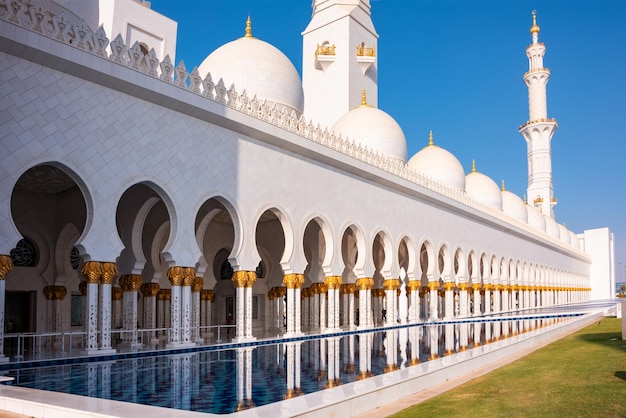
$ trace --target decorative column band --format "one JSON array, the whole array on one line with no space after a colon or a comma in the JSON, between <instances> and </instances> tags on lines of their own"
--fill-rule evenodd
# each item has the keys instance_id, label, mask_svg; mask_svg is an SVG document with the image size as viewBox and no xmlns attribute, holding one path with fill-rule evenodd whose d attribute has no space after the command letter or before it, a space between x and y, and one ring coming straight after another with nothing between
<instances>
[{"instance_id":1,"label":"decorative column band","mask_svg":"<svg viewBox=\"0 0 626 418\"><path fill-rule=\"evenodd\" d=\"M473 283L475 284L471 284L473 285L471 286L474 291L479 290L480 290L481 286L481 284L479 283Z\"/></svg>"},{"instance_id":2,"label":"decorative column band","mask_svg":"<svg viewBox=\"0 0 626 418\"><path fill-rule=\"evenodd\" d=\"M146 297L155 297L158 293L160 289L160 287L158 283L144 283L143 285L142 283L140 290L143 296Z\"/></svg>"},{"instance_id":3,"label":"decorative column band","mask_svg":"<svg viewBox=\"0 0 626 418\"><path fill-rule=\"evenodd\" d=\"M293 289L302 288L300 287L304 284L305 278L304 280L304 275L302 274L291 273L284 276L283 281L284 285L285 283L286 288Z\"/></svg>"},{"instance_id":4,"label":"decorative column band","mask_svg":"<svg viewBox=\"0 0 626 418\"><path fill-rule=\"evenodd\" d=\"M0 255L0 280L5 280L8 274L13 270L14 266L11 257L8 255Z\"/></svg>"},{"instance_id":5,"label":"decorative column band","mask_svg":"<svg viewBox=\"0 0 626 418\"><path fill-rule=\"evenodd\" d=\"M360 290L369 290L373 288L374 282L373 278L360 278L356 280L356 287Z\"/></svg>"},{"instance_id":6,"label":"decorative column band","mask_svg":"<svg viewBox=\"0 0 626 418\"><path fill-rule=\"evenodd\" d=\"M329 290L339 289L341 287L342 283L342 277L340 276L329 276L325 278L324 283Z\"/></svg>"},{"instance_id":7,"label":"decorative column band","mask_svg":"<svg viewBox=\"0 0 626 418\"><path fill-rule=\"evenodd\" d=\"M458 286L457 286L460 291L465 291L469 289L469 284L465 282L461 282L463 283L459 283Z\"/></svg>"},{"instance_id":8,"label":"decorative column band","mask_svg":"<svg viewBox=\"0 0 626 418\"><path fill-rule=\"evenodd\" d=\"M43 292L47 300L63 300L67 293L67 289L63 286L48 286L44 287Z\"/></svg>"},{"instance_id":9,"label":"decorative column band","mask_svg":"<svg viewBox=\"0 0 626 418\"><path fill-rule=\"evenodd\" d=\"M157 299L159 300L170 301L171 299L171 289L160 289L157 293Z\"/></svg>"},{"instance_id":10,"label":"decorative column band","mask_svg":"<svg viewBox=\"0 0 626 418\"><path fill-rule=\"evenodd\" d=\"M118 282L122 291L122 292L126 292L137 291L139 290L142 284L142 276L135 274L129 274L127 275L122 275Z\"/></svg>"},{"instance_id":11,"label":"decorative column band","mask_svg":"<svg viewBox=\"0 0 626 418\"><path fill-rule=\"evenodd\" d=\"M240 270L234 272L231 279L237 288L241 288L252 287L256 280L256 271L248 271Z\"/></svg>"},{"instance_id":12,"label":"decorative column band","mask_svg":"<svg viewBox=\"0 0 626 418\"><path fill-rule=\"evenodd\" d=\"M121 287L113 287L112 290L112 300L117 301L122 299L123 293Z\"/></svg>"},{"instance_id":13,"label":"decorative column band","mask_svg":"<svg viewBox=\"0 0 626 418\"><path fill-rule=\"evenodd\" d=\"M192 285L192 293L196 293L201 292L202 288L204 283L203 278L199 277L195 277L195 278Z\"/></svg>"}]
</instances>

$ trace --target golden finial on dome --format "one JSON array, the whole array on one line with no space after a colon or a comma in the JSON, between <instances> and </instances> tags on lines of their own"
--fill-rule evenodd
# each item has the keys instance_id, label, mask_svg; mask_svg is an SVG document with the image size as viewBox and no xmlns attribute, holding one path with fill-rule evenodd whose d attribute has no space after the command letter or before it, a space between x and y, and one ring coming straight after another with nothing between
<instances>
[{"instance_id":1,"label":"golden finial on dome","mask_svg":"<svg viewBox=\"0 0 626 418\"><path fill-rule=\"evenodd\" d=\"M246 22L245 34L244 38L252 38L252 32L251 19L249 15Z\"/></svg>"},{"instance_id":2,"label":"golden finial on dome","mask_svg":"<svg viewBox=\"0 0 626 418\"><path fill-rule=\"evenodd\" d=\"M428 146L433 146L434 144L432 130L430 130L429 137L429 142Z\"/></svg>"},{"instance_id":3,"label":"golden finial on dome","mask_svg":"<svg viewBox=\"0 0 626 418\"><path fill-rule=\"evenodd\" d=\"M476 166L474 158L472 161L472 167L471 172L474 173L476 172Z\"/></svg>"},{"instance_id":4,"label":"golden finial on dome","mask_svg":"<svg viewBox=\"0 0 626 418\"><path fill-rule=\"evenodd\" d=\"M364 88L362 91L362 97L361 106L367 106L366 90Z\"/></svg>"},{"instance_id":5,"label":"golden finial on dome","mask_svg":"<svg viewBox=\"0 0 626 418\"><path fill-rule=\"evenodd\" d=\"M533 21L533 25L530 29L530 33L533 34L539 34L540 30L540 27L537 25L536 20L536 10L533 10L532 13Z\"/></svg>"},{"instance_id":6,"label":"golden finial on dome","mask_svg":"<svg viewBox=\"0 0 626 418\"><path fill-rule=\"evenodd\" d=\"M502 191L506 191L505 184L504 180L502 180L502 185L501 187Z\"/></svg>"}]
</instances>

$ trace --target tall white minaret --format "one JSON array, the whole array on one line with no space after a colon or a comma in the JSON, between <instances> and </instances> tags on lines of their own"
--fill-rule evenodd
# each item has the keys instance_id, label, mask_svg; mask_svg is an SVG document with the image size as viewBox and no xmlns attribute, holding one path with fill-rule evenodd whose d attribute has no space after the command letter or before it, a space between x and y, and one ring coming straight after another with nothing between
<instances>
[{"instance_id":1,"label":"tall white minaret","mask_svg":"<svg viewBox=\"0 0 626 418\"><path fill-rule=\"evenodd\" d=\"M302 72L305 103L304 116L320 126L331 128L338 119L352 109L360 105L362 91L366 89L368 104L377 107L378 91L377 78L378 64L377 35L371 17L370 0L314 0L312 5L313 11L311 21L303 32L303 61Z\"/></svg>"},{"instance_id":2,"label":"tall white minaret","mask_svg":"<svg viewBox=\"0 0 626 418\"><path fill-rule=\"evenodd\" d=\"M528 88L529 106L529 121L520 127L519 131L525 139L527 143L528 171L528 187L527 192L529 202L541 210L543 214L554 218L554 207L557 201L554 196L552 180L551 149L551 139L558 126L556 119L547 119L547 105L546 86L550 77L550 70L543 67L543 59L546 49L543 43L538 42L540 29L536 22L536 11L532 11L533 25L530 30L532 37L532 44L527 47L526 54L529 60L529 71L525 73L523 79Z\"/></svg>"}]
</instances>

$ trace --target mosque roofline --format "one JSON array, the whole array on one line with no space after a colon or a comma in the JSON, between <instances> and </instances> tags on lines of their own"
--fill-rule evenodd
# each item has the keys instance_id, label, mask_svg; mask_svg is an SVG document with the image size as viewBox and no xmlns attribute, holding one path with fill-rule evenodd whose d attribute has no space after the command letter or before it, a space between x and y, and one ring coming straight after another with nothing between
<instances>
[{"instance_id":1,"label":"mosque roofline","mask_svg":"<svg viewBox=\"0 0 626 418\"><path fill-rule=\"evenodd\" d=\"M591 262L591 257L585 253L531 227L502 214L497 214L491 209L467 198L465 203L450 196L447 187L425 178L426 183L431 183L432 189L401 176L392 168L387 170L310 139L208 98L180 86L140 72L108 59L9 23L0 27L0 51L77 77L219 126L295 153L407 195L426 202L435 203L443 209L476 219L497 229L586 262ZM27 43L19 43L14 39L23 39ZM16 36L21 31L25 32Z\"/></svg>"}]
</instances>

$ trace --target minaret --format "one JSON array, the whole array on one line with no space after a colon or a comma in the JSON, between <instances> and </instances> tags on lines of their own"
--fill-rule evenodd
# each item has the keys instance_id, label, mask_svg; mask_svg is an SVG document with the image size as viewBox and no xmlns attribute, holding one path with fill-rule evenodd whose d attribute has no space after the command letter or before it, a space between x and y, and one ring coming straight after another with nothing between
<instances>
[{"instance_id":1,"label":"minaret","mask_svg":"<svg viewBox=\"0 0 626 418\"><path fill-rule=\"evenodd\" d=\"M558 127L557 120L547 118L547 105L546 86L550 77L550 70L543 67L543 59L546 49L543 43L538 42L540 29L536 22L536 11L532 11L533 25L530 30L532 37L532 44L527 47L526 54L529 60L529 71L525 73L523 79L528 88L529 106L529 121L520 127L519 131L525 139L527 143L528 171L528 187L527 192L529 201L545 215L554 218L554 207L557 201L554 197L552 181L551 150L551 138Z\"/></svg>"},{"instance_id":2,"label":"minaret","mask_svg":"<svg viewBox=\"0 0 626 418\"><path fill-rule=\"evenodd\" d=\"M306 118L322 128L331 128L338 119L352 109L360 105L362 90L366 89L368 96L368 104L377 107L378 90L377 83L377 35L371 17L370 0L314 0L312 5L313 11L311 21L303 32L303 63L302 72L305 103L304 114Z\"/></svg>"}]
</instances>

